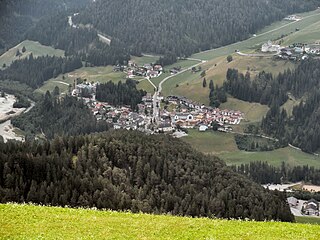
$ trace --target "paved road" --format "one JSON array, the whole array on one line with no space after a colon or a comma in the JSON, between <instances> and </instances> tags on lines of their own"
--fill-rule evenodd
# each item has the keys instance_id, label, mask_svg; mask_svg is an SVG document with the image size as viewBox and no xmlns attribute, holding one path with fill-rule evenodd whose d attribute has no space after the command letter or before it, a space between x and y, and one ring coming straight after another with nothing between
<instances>
[{"instance_id":1,"label":"paved road","mask_svg":"<svg viewBox=\"0 0 320 240\"><path fill-rule=\"evenodd\" d=\"M249 54L243 53L239 51L236 53L241 56L254 57L269 57L269 58L279 54L279 52L272 54Z\"/></svg>"},{"instance_id":2,"label":"paved road","mask_svg":"<svg viewBox=\"0 0 320 240\"><path fill-rule=\"evenodd\" d=\"M159 106L160 104L158 100L158 97L162 91L162 86L165 82L174 77L192 69L194 67L196 67L207 61L202 60L198 59L199 63L196 64L188 68L182 70L176 74L174 74L165 78L160 82L157 90L153 96L153 117L156 123L160 122L159 121L160 110Z\"/></svg>"}]
</instances>

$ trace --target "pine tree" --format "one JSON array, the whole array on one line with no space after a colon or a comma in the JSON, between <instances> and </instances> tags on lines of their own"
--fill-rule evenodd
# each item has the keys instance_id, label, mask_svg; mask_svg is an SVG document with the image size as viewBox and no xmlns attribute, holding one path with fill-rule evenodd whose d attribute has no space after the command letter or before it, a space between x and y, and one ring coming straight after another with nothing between
<instances>
[{"instance_id":1,"label":"pine tree","mask_svg":"<svg viewBox=\"0 0 320 240\"><path fill-rule=\"evenodd\" d=\"M203 78L203 85L202 83L204 89L205 87L206 89L207 85L206 78Z\"/></svg>"}]
</instances>

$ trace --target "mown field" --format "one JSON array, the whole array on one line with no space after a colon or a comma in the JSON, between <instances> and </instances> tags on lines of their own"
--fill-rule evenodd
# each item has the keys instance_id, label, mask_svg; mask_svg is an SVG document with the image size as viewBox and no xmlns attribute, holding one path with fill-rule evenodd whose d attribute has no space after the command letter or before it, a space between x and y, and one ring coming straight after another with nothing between
<instances>
[{"instance_id":1,"label":"mown field","mask_svg":"<svg viewBox=\"0 0 320 240\"><path fill-rule=\"evenodd\" d=\"M234 139L234 134L230 134L210 131L204 132L200 132L196 129L190 129L187 137L180 138L184 141L192 145L196 149L206 154L210 154L215 155L222 159L229 165L239 165L257 161L267 162L275 166L280 166L283 161L290 166L307 165L316 167L320 169L320 157L305 153L301 151L290 148L291 147L281 148L273 151L265 152L251 152L241 151L238 149Z\"/></svg>"},{"instance_id":2,"label":"mown field","mask_svg":"<svg viewBox=\"0 0 320 240\"><path fill-rule=\"evenodd\" d=\"M127 212L96 211L94 210L74 209L51 207L40 207L27 205L7 204L2 204L0 207L0 238L3 239L140 239L202 239L206 240L211 239L227 240L250 239L267 239L271 240L282 239L307 239L309 240L318 239L320 227L316 225L306 224L271 222L259 222L230 220L215 220L204 218L194 218L152 215L142 214L134 214Z\"/></svg>"},{"instance_id":3,"label":"mown field","mask_svg":"<svg viewBox=\"0 0 320 240\"><path fill-rule=\"evenodd\" d=\"M16 46L10 49L6 52L0 56L0 70L3 66L3 64L6 64L6 66L9 66L13 61L25 58L31 54L32 53L34 57L50 55L48 56L55 56L62 57L64 56L64 52L63 50L55 49L54 48L42 45L38 42L27 40L25 40ZM18 58L16 55L18 48L22 55ZM24 45L26 49L26 53L22 53L22 49Z\"/></svg>"}]
</instances>

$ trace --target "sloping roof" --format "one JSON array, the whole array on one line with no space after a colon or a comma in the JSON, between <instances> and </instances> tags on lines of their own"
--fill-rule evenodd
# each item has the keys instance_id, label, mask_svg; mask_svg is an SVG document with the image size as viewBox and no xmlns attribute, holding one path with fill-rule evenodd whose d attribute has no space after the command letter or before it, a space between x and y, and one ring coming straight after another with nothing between
<instances>
[{"instance_id":1,"label":"sloping roof","mask_svg":"<svg viewBox=\"0 0 320 240\"><path fill-rule=\"evenodd\" d=\"M295 197L289 197L288 199L287 197L287 202L291 205L295 205L299 202L298 201Z\"/></svg>"}]
</instances>

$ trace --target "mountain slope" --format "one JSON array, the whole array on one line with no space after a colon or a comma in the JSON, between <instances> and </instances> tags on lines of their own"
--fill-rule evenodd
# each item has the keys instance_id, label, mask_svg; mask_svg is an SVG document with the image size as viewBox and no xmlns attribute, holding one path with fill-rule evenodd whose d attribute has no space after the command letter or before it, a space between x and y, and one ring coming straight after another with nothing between
<instances>
[{"instance_id":1,"label":"mountain slope","mask_svg":"<svg viewBox=\"0 0 320 240\"><path fill-rule=\"evenodd\" d=\"M123 1L111 0L104 1L98 1L90 5L77 16L74 18L78 23L91 24L97 29L104 33L125 43L134 53L149 52L164 54L170 52L174 52L177 56L189 55L192 53L229 44L246 38L251 34L275 21L280 20L288 14L316 9L318 1L286 0L224 0L226 1L214 0L205 1L197 0L165 0L161 1L151 0L143 0L137 1L127 0Z\"/></svg>"},{"instance_id":2,"label":"mountain slope","mask_svg":"<svg viewBox=\"0 0 320 240\"><path fill-rule=\"evenodd\" d=\"M48 0L2 0L0 3L0 21L1 25L0 30L0 55L4 50L9 48L15 45L22 40L24 40L24 35L28 30L31 27L38 22L41 17L47 16L51 14L71 9L82 7L86 5L90 0L54 0L56 1Z\"/></svg>"}]
</instances>

